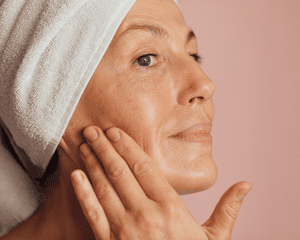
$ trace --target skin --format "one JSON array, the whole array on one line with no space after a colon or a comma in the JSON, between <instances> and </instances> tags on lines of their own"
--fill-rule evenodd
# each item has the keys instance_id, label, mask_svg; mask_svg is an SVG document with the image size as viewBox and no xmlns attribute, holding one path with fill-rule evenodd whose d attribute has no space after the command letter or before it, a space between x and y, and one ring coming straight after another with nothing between
<instances>
[{"instance_id":1,"label":"skin","mask_svg":"<svg viewBox=\"0 0 300 240\"><path fill-rule=\"evenodd\" d=\"M124 236L121 230L110 231L110 227L117 226L115 219L109 215L105 216L106 209L119 207L120 212L125 206L144 206L127 196L136 192L140 202L153 206L149 202L155 200L155 196L161 196L161 200L155 202L157 207L145 212L157 215L167 223L177 217L167 211L159 212L158 203L177 210L181 214L183 239L187 239L187 233L193 234L190 238L198 236L202 239L230 239L231 231L242 202L238 195L247 193L251 187L249 183L243 182L234 185L224 194L211 217L202 227L198 224L185 207L178 194L202 191L212 186L217 179L217 170L212 157L212 145L208 143L194 143L175 140L169 137L196 123L211 123L214 113L212 97L216 86L203 72L192 54L198 54L196 39L192 37L188 43L186 42L189 31L178 7L173 0L137 0L125 18L81 97L58 147L59 163L56 173L49 180L45 204L27 221L9 233L4 239L14 239L18 237L31 236L27 239L54 239L59 236L63 239L92 239L95 233L96 239L104 240ZM130 166L130 161L134 163L138 159L143 159L151 166L146 172L145 183L140 187L137 182L138 175L130 171L125 162ZM158 37L150 30L135 29L121 37L122 32L133 22L145 25L159 25L167 31L169 36ZM89 153L87 158L81 157L80 150L89 149L83 134L84 129L91 130L88 126L95 126L99 136L98 141L88 143L97 155ZM104 175L108 168L115 162L121 165L128 180L123 182ZM118 146L109 141L105 135L109 129L120 129L122 137ZM146 54L157 54L146 59L151 60L151 67L138 66L137 59ZM84 181L78 182L69 180L71 173L79 168ZM117 193L111 190L119 184L123 190L120 198L124 197L121 205ZM95 194L84 173L88 175L94 186L101 186ZM172 234L179 230L175 225L162 230ZM86 212L96 212L100 216L96 220ZM127 154L120 154L121 147L128 146ZM137 219L129 217L132 229ZM106 194L102 187L111 184L109 189ZM102 155L106 146L110 146L106 155ZM139 236L146 237L147 233L141 232ZM127 232L127 239L134 237ZM106 203L98 203L106 199Z\"/></svg>"},{"instance_id":2,"label":"skin","mask_svg":"<svg viewBox=\"0 0 300 240\"><path fill-rule=\"evenodd\" d=\"M168 137L196 123L211 123L214 113L212 97L215 89L214 83L205 75L192 55L198 53L196 38L192 38L186 45L187 35L189 31L178 7L172 0L161 1L153 0L150 1L137 1L125 18L113 40L96 70L79 102L63 138L70 151L76 153L76 150L83 141L81 135L84 128L90 125L97 125L104 131L112 127L118 127L128 133L153 160L168 181L179 194L185 192L197 192L207 189L213 185L217 177L217 169L212 157L212 145L178 141ZM120 38L120 34L133 22L161 25L168 33L169 37L156 37L153 32L139 29L134 30ZM148 53L159 55L155 57L149 57L153 63L148 67L137 66L134 61L141 56ZM72 161L82 162L78 155L72 155Z\"/></svg>"}]
</instances>

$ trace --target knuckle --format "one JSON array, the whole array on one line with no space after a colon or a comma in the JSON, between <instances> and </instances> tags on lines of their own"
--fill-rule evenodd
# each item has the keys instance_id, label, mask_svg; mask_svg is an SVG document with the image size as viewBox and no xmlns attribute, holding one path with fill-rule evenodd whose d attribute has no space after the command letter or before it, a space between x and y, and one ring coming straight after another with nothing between
<instances>
[{"instance_id":1,"label":"knuckle","mask_svg":"<svg viewBox=\"0 0 300 240\"><path fill-rule=\"evenodd\" d=\"M85 190L78 193L77 194L78 199L80 202L84 202L86 199L90 197L90 192L85 189L83 189Z\"/></svg>"},{"instance_id":2,"label":"knuckle","mask_svg":"<svg viewBox=\"0 0 300 240\"><path fill-rule=\"evenodd\" d=\"M140 226L144 226L147 229L159 229L163 226L165 222L163 217L159 212L155 211L154 212L152 208L144 207L143 208L139 210L137 214L139 227Z\"/></svg>"},{"instance_id":3,"label":"knuckle","mask_svg":"<svg viewBox=\"0 0 300 240\"><path fill-rule=\"evenodd\" d=\"M111 180L115 182L115 181L119 181L123 179L127 176L127 173L124 167L123 166L115 165L117 164L113 164L107 167L107 174L110 179Z\"/></svg>"},{"instance_id":4,"label":"knuckle","mask_svg":"<svg viewBox=\"0 0 300 240\"><path fill-rule=\"evenodd\" d=\"M151 161L149 160L145 160L143 159L133 164L132 168L133 172L136 176L141 177L145 175L147 173L152 173L153 171L153 165Z\"/></svg>"},{"instance_id":5,"label":"knuckle","mask_svg":"<svg viewBox=\"0 0 300 240\"><path fill-rule=\"evenodd\" d=\"M181 200L181 199L176 191L170 186L170 187L165 189L164 191L166 196L166 199L167 203L176 204L178 203L178 199Z\"/></svg>"},{"instance_id":6,"label":"knuckle","mask_svg":"<svg viewBox=\"0 0 300 240\"><path fill-rule=\"evenodd\" d=\"M166 212L168 217L174 220L178 220L182 216L179 205L175 200L171 199L170 199L168 203L169 204L165 204L164 208Z\"/></svg>"},{"instance_id":7,"label":"knuckle","mask_svg":"<svg viewBox=\"0 0 300 240\"><path fill-rule=\"evenodd\" d=\"M114 226L114 230L112 230L116 233L117 237L118 240L128 240L128 236L132 236L136 235L136 230L131 226L133 225L128 223L128 219L122 219L124 220L119 223L119 226ZM136 240L138 240L137 238Z\"/></svg>"},{"instance_id":8,"label":"knuckle","mask_svg":"<svg viewBox=\"0 0 300 240\"><path fill-rule=\"evenodd\" d=\"M85 211L86 218L92 221L92 222L96 222L100 220L101 216L101 214L99 210L95 209L90 209Z\"/></svg>"},{"instance_id":9,"label":"knuckle","mask_svg":"<svg viewBox=\"0 0 300 240\"><path fill-rule=\"evenodd\" d=\"M134 223L134 226L138 227L139 231L144 233L146 237L147 236L151 236L151 239L165 239L165 230L168 224L167 225L167 220L164 215L158 207L156 203L153 203L149 204L145 204L134 211L133 215L132 213L129 223L130 222ZM133 225L131 224L128 225L128 221L126 221L124 225L125 225L131 229Z\"/></svg>"},{"instance_id":10,"label":"knuckle","mask_svg":"<svg viewBox=\"0 0 300 240\"><path fill-rule=\"evenodd\" d=\"M230 218L234 220L236 219L238 214L239 208L238 204L233 203L231 204L230 204L224 207L226 209L224 209L226 213Z\"/></svg>"},{"instance_id":11,"label":"knuckle","mask_svg":"<svg viewBox=\"0 0 300 240\"><path fill-rule=\"evenodd\" d=\"M110 144L108 143L103 143L96 141L98 142L93 143L92 147L93 151L97 154L105 153L105 152L109 151L110 147Z\"/></svg>"},{"instance_id":12,"label":"knuckle","mask_svg":"<svg viewBox=\"0 0 300 240\"><path fill-rule=\"evenodd\" d=\"M145 217L143 222L144 222L143 226L147 229L151 231L151 234L155 234L156 232L160 232L160 229L163 229L165 224L165 222L163 218L158 215L154 215L156 217L153 217L153 215L149 213L146 218Z\"/></svg>"},{"instance_id":13,"label":"knuckle","mask_svg":"<svg viewBox=\"0 0 300 240\"><path fill-rule=\"evenodd\" d=\"M99 183L94 186L95 192L96 194L98 199L100 199L104 198L109 195L109 194L111 190L111 188L109 184L107 183Z\"/></svg>"},{"instance_id":14,"label":"knuckle","mask_svg":"<svg viewBox=\"0 0 300 240\"><path fill-rule=\"evenodd\" d=\"M99 166L97 162L93 161L88 162L86 163L87 167L89 170L89 171L93 172L97 170Z\"/></svg>"},{"instance_id":15,"label":"knuckle","mask_svg":"<svg viewBox=\"0 0 300 240\"><path fill-rule=\"evenodd\" d=\"M133 150L133 146L130 145L125 143L125 144L120 146L118 150L121 155L125 155L133 151L134 149Z\"/></svg>"}]
</instances>

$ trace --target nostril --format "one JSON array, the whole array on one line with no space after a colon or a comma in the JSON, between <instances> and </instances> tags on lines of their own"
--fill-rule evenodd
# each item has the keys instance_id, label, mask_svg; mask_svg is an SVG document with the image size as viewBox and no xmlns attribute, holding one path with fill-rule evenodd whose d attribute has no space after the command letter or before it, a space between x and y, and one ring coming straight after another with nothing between
<instances>
[{"instance_id":1,"label":"nostril","mask_svg":"<svg viewBox=\"0 0 300 240\"><path fill-rule=\"evenodd\" d=\"M199 97L191 98L189 102L191 103L191 102L199 100L200 101L201 101L205 98L201 96Z\"/></svg>"}]
</instances>

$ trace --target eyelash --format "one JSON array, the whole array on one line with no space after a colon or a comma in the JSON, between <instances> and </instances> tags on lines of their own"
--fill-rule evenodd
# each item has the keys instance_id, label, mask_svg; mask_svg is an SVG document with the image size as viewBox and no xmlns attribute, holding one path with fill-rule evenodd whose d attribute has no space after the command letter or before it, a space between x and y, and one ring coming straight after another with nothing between
<instances>
[{"instance_id":1,"label":"eyelash","mask_svg":"<svg viewBox=\"0 0 300 240\"><path fill-rule=\"evenodd\" d=\"M197 54L191 54L190 56L194 57L195 61L198 63L202 63L201 59L202 60L201 56L200 56ZM143 55L136 59L134 63L138 61L140 59L146 56L152 56L157 57L157 55L155 54L146 54L144 55ZM140 67L153 68L149 66L150 67L144 66L140 66ZM135 65L137 65L136 63Z\"/></svg>"},{"instance_id":2,"label":"eyelash","mask_svg":"<svg viewBox=\"0 0 300 240\"><path fill-rule=\"evenodd\" d=\"M192 54L189 56L193 56L194 57L196 62L198 63L202 63L202 59L200 55L196 54Z\"/></svg>"}]
</instances>

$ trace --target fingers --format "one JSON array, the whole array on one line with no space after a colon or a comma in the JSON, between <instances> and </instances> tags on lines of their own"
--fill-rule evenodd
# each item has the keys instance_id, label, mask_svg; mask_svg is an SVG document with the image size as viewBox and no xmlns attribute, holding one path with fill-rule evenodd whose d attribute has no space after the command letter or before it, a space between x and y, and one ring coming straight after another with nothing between
<instances>
[{"instance_id":1,"label":"fingers","mask_svg":"<svg viewBox=\"0 0 300 240\"><path fill-rule=\"evenodd\" d=\"M120 135L120 139L116 141L112 141L113 146L121 157L124 159L142 188L148 197L157 202L169 201L168 196L177 197L179 196L167 181L160 171L155 166L150 156L146 154L142 148L137 144L135 140L131 138L128 134L120 129L115 128L111 128L106 131L107 136L110 137L114 135L118 131Z\"/></svg>"},{"instance_id":2,"label":"fingers","mask_svg":"<svg viewBox=\"0 0 300 240\"><path fill-rule=\"evenodd\" d=\"M92 187L85 174L80 170L75 170L71 176L72 182L76 195L84 213L97 239L105 240L106 239L110 239L110 227L104 211L99 202L94 192Z\"/></svg>"},{"instance_id":3,"label":"fingers","mask_svg":"<svg viewBox=\"0 0 300 240\"><path fill-rule=\"evenodd\" d=\"M167 193L173 192L174 196L178 196L174 190L160 173L154 166L153 161L130 136L120 129L112 128L106 131L106 136L112 140L110 141L108 140L102 130L97 127L89 127L83 131L86 138L88 134L93 129L97 130L98 136L94 141L89 141L89 144L101 162L109 178L119 195L127 209L139 208L139 204L144 204L147 196L155 201L167 201L166 196ZM120 135L119 139L113 141L113 137L117 133L116 129Z\"/></svg>"},{"instance_id":4,"label":"fingers","mask_svg":"<svg viewBox=\"0 0 300 240\"><path fill-rule=\"evenodd\" d=\"M220 234L223 238L221 239L230 239L231 233L237 217L244 198L245 196L252 188L250 183L243 181L245 182L239 182L232 186L225 192L216 206L211 216L203 225L208 231L208 232L212 232Z\"/></svg>"},{"instance_id":5,"label":"fingers","mask_svg":"<svg viewBox=\"0 0 300 240\"><path fill-rule=\"evenodd\" d=\"M101 129L93 127L90 127L84 130L84 135L88 140L88 142L96 155L92 154L88 157L93 158L93 164L102 164L105 170L106 178L109 183L110 187L115 189L115 191L106 191L103 193L96 191L98 198L103 206L107 211L108 215L115 213L117 211L112 203L112 199L119 198L120 204L127 209L137 208L145 202L147 198L144 192L139 184L136 180L128 166L124 160L116 151ZM99 179L99 174L97 173L97 169L92 166L85 160L87 164L87 168L93 184L103 184L102 179ZM93 141L90 137L95 129L97 133L97 137Z\"/></svg>"},{"instance_id":6,"label":"fingers","mask_svg":"<svg viewBox=\"0 0 300 240\"><path fill-rule=\"evenodd\" d=\"M101 204L107 216L110 221L116 221L120 215L125 214L125 209L123 204L116 191L106 176L106 174L101 165L98 159L92 151L87 143L85 143L80 146L81 156L88 172L91 180L93 184L93 188L97 197Z\"/></svg>"}]
</instances>

